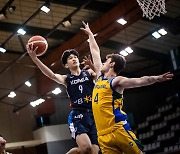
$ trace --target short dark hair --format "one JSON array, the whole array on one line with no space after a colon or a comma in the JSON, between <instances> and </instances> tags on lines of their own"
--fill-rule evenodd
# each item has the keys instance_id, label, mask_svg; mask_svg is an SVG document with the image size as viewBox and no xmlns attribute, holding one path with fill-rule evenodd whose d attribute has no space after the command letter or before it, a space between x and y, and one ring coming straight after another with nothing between
<instances>
[{"instance_id":1,"label":"short dark hair","mask_svg":"<svg viewBox=\"0 0 180 154\"><path fill-rule=\"evenodd\" d=\"M78 57L79 57L79 56L78 52L74 49L67 49L69 50L65 50L63 53L61 57L61 61L64 66L67 62L68 57L72 54Z\"/></svg>"},{"instance_id":2,"label":"short dark hair","mask_svg":"<svg viewBox=\"0 0 180 154\"><path fill-rule=\"evenodd\" d=\"M119 54L113 54L115 53L111 54L110 54L106 56L106 60L107 59L111 58L111 62L115 62L114 68L114 72L118 75L122 70L123 72L124 67L125 69L126 62L125 58Z\"/></svg>"}]
</instances>

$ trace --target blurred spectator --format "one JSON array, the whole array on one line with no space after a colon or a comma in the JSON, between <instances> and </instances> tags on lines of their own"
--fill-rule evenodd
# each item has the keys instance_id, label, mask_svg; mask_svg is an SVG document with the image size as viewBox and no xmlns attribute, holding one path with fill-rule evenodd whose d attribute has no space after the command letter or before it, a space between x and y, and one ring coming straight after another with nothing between
<instances>
[{"instance_id":1,"label":"blurred spectator","mask_svg":"<svg viewBox=\"0 0 180 154\"><path fill-rule=\"evenodd\" d=\"M0 154L6 154L5 148L6 144L6 140L4 139L2 135L0 135Z\"/></svg>"}]
</instances>

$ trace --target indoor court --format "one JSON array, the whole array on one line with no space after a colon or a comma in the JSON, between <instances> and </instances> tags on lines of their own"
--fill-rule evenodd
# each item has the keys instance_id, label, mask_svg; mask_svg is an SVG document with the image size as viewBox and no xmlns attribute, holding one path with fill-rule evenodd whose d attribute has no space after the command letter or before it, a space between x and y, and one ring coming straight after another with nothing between
<instances>
[{"instance_id":1,"label":"indoor court","mask_svg":"<svg viewBox=\"0 0 180 154\"><path fill-rule=\"evenodd\" d=\"M82 62L84 57L90 55L89 42L88 36L79 28L83 27L82 21L88 23L100 48L102 61L105 61L106 54L117 53L125 57L126 61L126 67L119 75L131 78L138 78L144 76L154 76L169 72L174 74L173 79L169 81L156 83L152 85L139 88L127 89L124 93L124 101L123 111L127 112L129 122L137 137L144 144L143 154L180 154L180 0L75 0L0 0L0 133L6 141L6 151L13 154L64 154L77 145L71 137L68 125L68 117L71 110L70 103L65 87L61 84L57 83L45 76L33 62L27 52L26 47L29 39L36 35L44 37L47 41L47 51L38 55L39 59L55 73L62 74L67 74L70 72L61 64L61 57L64 51L68 49L74 49L78 50L80 62ZM84 66L80 63L81 70Z\"/></svg>"}]
</instances>

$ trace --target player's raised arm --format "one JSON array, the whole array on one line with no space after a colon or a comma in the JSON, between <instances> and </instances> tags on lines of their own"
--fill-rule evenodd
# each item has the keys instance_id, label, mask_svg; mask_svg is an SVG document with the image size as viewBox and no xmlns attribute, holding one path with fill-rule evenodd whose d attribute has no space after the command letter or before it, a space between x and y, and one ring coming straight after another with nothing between
<instances>
[{"instance_id":1,"label":"player's raised arm","mask_svg":"<svg viewBox=\"0 0 180 154\"><path fill-rule=\"evenodd\" d=\"M162 75L156 76L145 76L138 78L130 78L122 77L120 76L116 78L114 84L117 85L121 86L124 89L129 88L133 88L138 87L145 86L153 84L157 82L162 82L170 80L173 78L173 74L169 72L163 74Z\"/></svg>"},{"instance_id":2,"label":"player's raised arm","mask_svg":"<svg viewBox=\"0 0 180 154\"><path fill-rule=\"evenodd\" d=\"M37 48L33 50L33 44L31 45L26 45L26 48L29 55L33 61L38 67L42 72L42 73L51 79L61 84L66 85L65 78L66 80L66 75L62 75L56 74L52 71L37 58L36 51L38 47L35 47Z\"/></svg>"},{"instance_id":3,"label":"player's raised arm","mask_svg":"<svg viewBox=\"0 0 180 154\"><path fill-rule=\"evenodd\" d=\"M90 50L92 57L95 70L95 71L98 77L100 75L101 71L102 64L100 54L100 50L95 39L93 34L90 29L88 23L86 24L83 20L82 22L84 26L85 27L80 29L83 30L89 37L89 42Z\"/></svg>"}]
</instances>

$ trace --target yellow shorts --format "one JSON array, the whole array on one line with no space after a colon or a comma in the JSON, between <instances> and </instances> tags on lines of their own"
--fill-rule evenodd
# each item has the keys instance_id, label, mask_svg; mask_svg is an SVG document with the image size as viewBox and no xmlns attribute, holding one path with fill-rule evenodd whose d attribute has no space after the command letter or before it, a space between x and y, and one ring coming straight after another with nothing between
<instances>
[{"instance_id":1,"label":"yellow shorts","mask_svg":"<svg viewBox=\"0 0 180 154\"><path fill-rule=\"evenodd\" d=\"M143 153L141 151L138 147L134 140L136 140L138 141L135 135L132 131L128 131L128 132L123 128L125 127L119 127L119 128L110 133L104 135L98 136L98 140L101 150L103 154L139 154Z\"/></svg>"}]
</instances>

